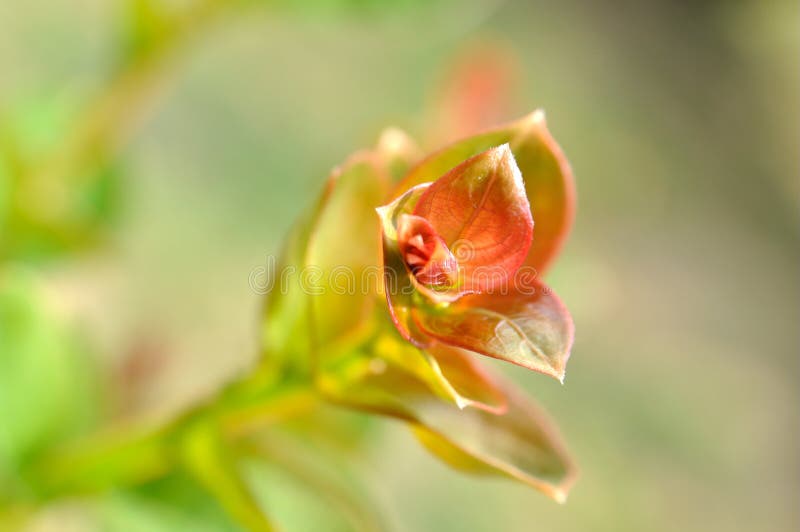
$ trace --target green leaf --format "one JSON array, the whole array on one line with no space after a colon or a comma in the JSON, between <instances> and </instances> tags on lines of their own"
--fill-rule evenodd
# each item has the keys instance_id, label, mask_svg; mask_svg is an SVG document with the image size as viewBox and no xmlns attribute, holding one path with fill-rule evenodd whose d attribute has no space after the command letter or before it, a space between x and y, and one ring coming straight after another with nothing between
<instances>
[{"instance_id":1,"label":"green leaf","mask_svg":"<svg viewBox=\"0 0 800 532\"><path fill-rule=\"evenodd\" d=\"M380 205L388 190L388 178L376 157L370 152L360 152L351 157L332 177L332 189L329 197L322 209L309 239L305 268L311 282L303 288L312 293L313 331L318 345L327 347L332 343L343 340L346 335L358 335L359 329L369 324L369 318L377 301L381 283L380 238L380 223L375 214L375 208ZM318 278L311 278L315 273L319 274Z\"/></svg>"},{"instance_id":2,"label":"green leaf","mask_svg":"<svg viewBox=\"0 0 800 532\"><path fill-rule=\"evenodd\" d=\"M97 529L109 532L168 532L181 531L204 532L238 532L242 530L226 513L216 500L185 471L178 470L158 480L130 489L113 491L99 498L94 505L97 509L95 513Z\"/></svg>"},{"instance_id":3,"label":"green leaf","mask_svg":"<svg viewBox=\"0 0 800 532\"><path fill-rule=\"evenodd\" d=\"M451 402L461 409L469 407L478 408L501 414L506 409L506 400L496 381L478 363L471 354L463 350L440 343L434 342L424 350L417 349L398 335L395 330L379 336L371 347L371 352L379 357L371 363L379 365L384 361L403 371L407 372L424 382L433 392L443 399Z\"/></svg>"},{"instance_id":4,"label":"green leaf","mask_svg":"<svg viewBox=\"0 0 800 532\"><path fill-rule=\"evenodd\" d=\"M400 419L410 424L422 438L425 445L448 463L464 470L509 477L532 486L558 501L563 502L576 477L576 469L551 421L521 393L508 384L503 386L503 391L508 400L508 410L501 416L481 409L469 408L462 410L433 393L422 381L390 365L382 367L366 362L363 357L353 359L349 365L342 368L337 379L331 378L323 389L331 400L350 407Z\"/></svg>"},{"instance_id":5,"label":"green leaf","mask_svg":"<svg viewBox=\"0 0 800 532\"><path fill-rule=\"evenodd\" d=\"M182 448L182 457L189 470L212 495L216 497L229 514L248 530L255 532L271 532L274 528L239 472L235 457L222 440L220 435L214 426L200 422L187 431Z\"/></svg>"},{"instance_id":6,"label":"green leaf","mask_svg":"<svg viewBox=\"0 0 800 532\"><path fill-rule=\"evenodd\" d=\"M368 316L381 289L379 224L374 212L386 194L391 177L406 172L417 149L402 131L391 129L382 134L377 147L373 151L357 153L333 172L322 195L309 215L295 227L286 242L275 272L268 272L276 276L267 299L264 317L264 343L269 356L280 357L281 365L302 368L308 365L309 355L314 349L312 342L325 343L327 352L335 351L329 343L335 340L346 344L369 328ZM348 295L350 281L355 285ZM314 328L314 337L308 333Z\"/></svg>"},{"instance_id":7,"label":"green leaf","mask_svg":"<svg viewBox=\"0 0 800 532\"><path fill-rule=\"evenodd\" d=\"M285 241L274 271L268 270L264 272L267 277L264 288L267 292L262 324L264 356L263 363L282 368L287 373L305 373L309 371L311 344L309 333L310 326L310 308L309 295L303 291L296 279L305 266L309 235L317 220L321 206L327 198L328 189L307 217L295 225ZM295 272L294 282L287 282L285 287L281 288L284 273Z\"/></svg>"}]
</instances>

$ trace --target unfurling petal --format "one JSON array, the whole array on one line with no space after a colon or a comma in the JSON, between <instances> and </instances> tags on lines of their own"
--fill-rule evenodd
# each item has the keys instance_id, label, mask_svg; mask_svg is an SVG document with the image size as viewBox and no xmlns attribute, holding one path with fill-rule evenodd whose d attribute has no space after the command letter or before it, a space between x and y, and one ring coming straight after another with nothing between
<instances>
[{"instance_id":1,"label":"unfurling petal","mask_svg":"<svg viewBox=\"0 0 800 532\"><path fill-rule=\"evenodd\" d=\"M533 222L521 175L508 145L504 144L486 151L456 166L429 186L417 203L414 214L427 220L455 255L459 265L462 292L485 291L506 283L526 258L531 242Z\"/></svg>"},{"instance_id":2,"label":"unfurling petal","mask_svg":"<svg viewBox=\"0 0 800 532\"><path fill-rule=\"evenodd\" d=\"M436 232L426 219L415 215L403 214L399 217L397 230L399 250L408 268L421 284L435 288L441 288L445 289L453 287L458 283L458 263L444 241Z\"/></svg>"},{"instance_id":3,"label":"unfurling petal","mask_svg":"<svg viewBox=\"0 0 800 532\"><path fill-rule=\"evenodd\" d=\"M535 224L533 241L524 264L534 267L542 274L556 256L572 225L575 199L572 171L562 151L548 130L543 112L538 110L519 120L458 141L430 155L410 171L397 187L395 193L399 194L421 183L432 182L467 159L493 147L508 143L522 175Z\"/></svg>"},{"instance_id":4,"label":"unfurling petal","mask_svg":"<svg viewBox=\"0 0 800 532\"><path fill-rule=\"evenodd\" d=\"M413 276L399 247L397 227L401 216L406 215L413 211L414 207L428 185L424 184L413 188L402 195L387 205L379 207L377 211L382 227L383 286L390 316L396 327L403 337L418 347L424 347L428 342L426 338L418 332L411 321L410 310L413 303L412 299L417 287L416 283L412 280Z\"/></svg>"}]
</instances>

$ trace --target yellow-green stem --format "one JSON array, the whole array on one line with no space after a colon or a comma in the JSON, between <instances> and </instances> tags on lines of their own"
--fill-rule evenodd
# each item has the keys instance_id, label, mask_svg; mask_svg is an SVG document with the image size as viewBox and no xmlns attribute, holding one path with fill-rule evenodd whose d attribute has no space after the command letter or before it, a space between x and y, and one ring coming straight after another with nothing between
<instances>
[{"instance_id":1,"label":"yellow-green stem","mask_svg":"<svg viewBox=\"0 0 800 532\"><path fill-rule=\"evenodd\" d=\"M138 484L163 476L181 463L183 447L187 434L201 426L217 432L226 440L238 438L285 419L299 416L315 407L317 395L310 381L305 379L289 380L264 379L264 374L257 371L225 388L221 392L162 425L155 427L126 427L109 430L55 451L33 466L29 481L40 498L49 499L68 494L100 491L115 487Z\"/></svg>"}]
</instances>

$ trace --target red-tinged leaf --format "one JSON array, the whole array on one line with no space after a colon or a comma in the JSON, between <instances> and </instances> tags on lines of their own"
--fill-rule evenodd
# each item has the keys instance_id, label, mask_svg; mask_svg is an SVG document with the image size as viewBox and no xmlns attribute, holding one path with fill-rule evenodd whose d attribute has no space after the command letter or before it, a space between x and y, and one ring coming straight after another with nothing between
<instances>
[{"instance_id":1,"label":"red-tinged leaf","mask_svg":"<svg viewBox=\"0 0 800 532\"><path fill-rule=\"evenodd\" d=\"M331 401L370 412L397 418L409 423L418 435L422 432L425 445L448 463L464 470L506 476L523 482L541 491L560 502L564 501L577 473L556 429L544 413L510 385L504 384L502 390L508 401L508 409L502 416L477 408L460 409L451 403L445 402L419 379L390 365L379 365L360 359L355 359L355 366L342 368L338 375L327 378L321 390Z\"/></svg>"},{"instance_id":2,"label":"red-tinged leaf","mask_svg":"<svg viewBox=\"0 0 800 532\"><path fill-rule=\"evenodd\" d=\"M385 197L389 179L372 153L362 152L351 157L332 177L333 187L310 235L306 256L306 279L301 275L297 282L309 282L314 320L312 332L319 345L327 345L341 339L367 323L380 289L381 256L380 245L380 222L375 216L374 209Z\"/></svg>"},{"instance_id":3,"label":"red-tinged leaf","mask_svg":"<svg viewBox=\"0 0 800 532\"><path fill-rule=\"evenodd\" d=\"M563 304L553 292L537 281L523 291L518 286L504 294L498 293L467 295L444 309L416 307L411 311L414 322L423 333L444 343L510 362L551 376L563 382L567 362L573 341L574 327L571 317Z\"/></svg>"},{"instance_id":4,"label":"red-tinged leaf","mask_svg":"<svg viewBox=\"0 0 800 532\"><path fill-rule=\"evenodd\" d=\"M506 144L488 150L460 164L431 184L417 203L414 214L428 220L438 234L456 255L461 279L459 286L462 292L487 291L508 281L525 259L531 243L533 223L521 176L508 145Z\"/></svg>"},{"instance_id":5,"label":"red-tinged leaf","mask_svg":"<svg viewBox=\"0 0 800 532\"><path fill-rule=\"evenodd\" d=\"M422 183L432 182L462 162L493 147L508 143L522 175L535 224L533 239L525 264L534 267L542 274L557 254L572 225L575 198L572 171L562 151L547 129L543 111L538 110L516 121L460 140L430 155L411 170L396 188L396 195Z\"/></svg>"},{"instance_id":6,"label":"red-tinged leaf","mask_svg":"<svg viewBox=\"0 0 800 532\"><path fill-rule=\"evenodd\" d=\"M574 181L571 168L563 152L547 128L543 112L536 112L528 117L528 131L517 136L510 144L526 183L526 190L536 226L533 243L526 259L525 264L534 268L542 275L559 252L571 228L574 217L575 203Z\"/></svg>"}]
</instances>

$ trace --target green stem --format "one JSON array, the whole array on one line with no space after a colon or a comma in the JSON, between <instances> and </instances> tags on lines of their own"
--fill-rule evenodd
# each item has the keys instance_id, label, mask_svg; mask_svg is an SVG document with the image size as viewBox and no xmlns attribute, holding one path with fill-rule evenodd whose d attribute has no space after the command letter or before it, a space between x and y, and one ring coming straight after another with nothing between
<instances>
[{"instance_id":1,"label":"green stem","mask_svg":"<svg viewBox=\"0 0 800 532\"><path fill-rule=\"evenodd\" d=\"M272 532L276 529L269 518L265 515L247 483L242 476L236 455L231 452L230 446L214 426L197 422L182 438L182 455L185 466L208 492L212 494L228 512L233 517L248 530L255 532Z\"/></svg>"},{"instance_id":2,"label":"green stem","mask_svg":"<svg viewBox=\"0 0 800 532\"><path fill-rule=\"evenodd\" d=\"M276 379L262 371L257 371L233 383L216 395L160 426L154 427L128 427L112 429L59 450L39 462L33 469L30 480L36 491L43 499L51 499L64 494L100 491L114 487L139 484L163 476L181 463L187 436L199 426L210 427L225 439L239 438L277 422L304 414L313 409L317 401L316 393L310 381L304 379L292 380Z\"/></svg>"}]
</instances>

